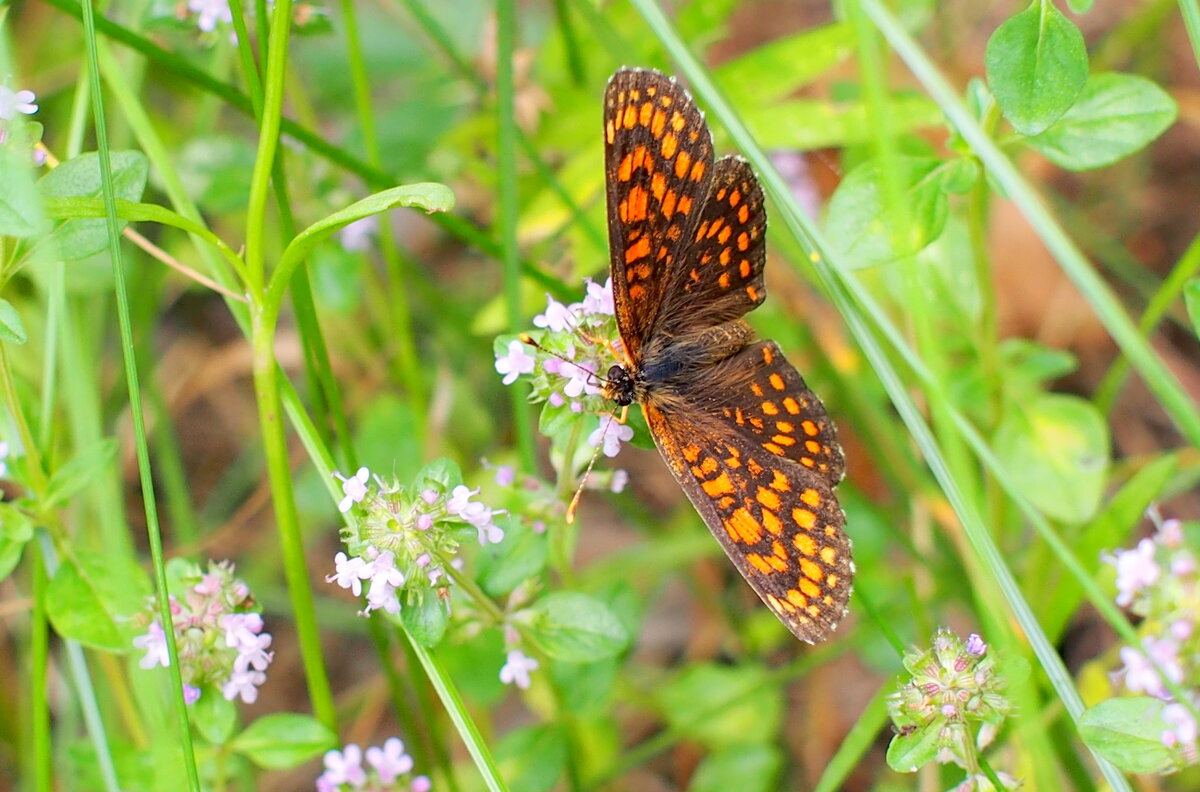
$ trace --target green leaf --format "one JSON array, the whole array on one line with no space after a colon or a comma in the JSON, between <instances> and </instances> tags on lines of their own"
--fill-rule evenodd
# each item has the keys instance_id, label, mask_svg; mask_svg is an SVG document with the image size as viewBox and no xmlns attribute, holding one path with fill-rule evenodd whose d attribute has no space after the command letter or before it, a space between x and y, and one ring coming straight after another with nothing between
<instances>
[{"instance_id":1,"label":"green leaf","mask_svg":"<svg viewBox=\"0 0 1200 792\"><path fill-rule=\"evenodd\" d=\"M1078 15L1084 14L1090 10L1094 4L1094 0L1067 0L1067 6L1072 12Z\"/></svg>"},{"instance_id":2,"label":"green leaf","mask_svg":"<svg viewBox=\"0 0 1200 792\"><path fill-rule=\"evenodd\" d=\"M780 788L778 783L784 760L778 747L766 744L731 745L707 756L697 768L688 787L688 792L728 792L733 789L742 792L771 792Z\"/></svg>"},{"instance_id":3,"label":"green leaf","mask_svg":"<svg viewBox=\"0 0 1200 792\"><path fill-rule=\"evenodd\" d=\"M704 663L688 667L679 676L660 687L656 697L659 708L672 727L688 738L696 740L710 747L718 747L770 742L776 739L782 718L784 701L779 685L772 681L766 669L757 664L746 664L735 667Z\"/></svg>"},{"instance_id":4,"label":"green leaf","mask_svg":"<svg viewBox=\"0 0 1200 792\"><path fill-rule=\"evenodd\" d=\"M457 463L450 459L443 457L437 459L421 468L413 478L413 489L419 492L430 488L447 492L464 483L462 473Z\"/></svg>"},{"instance_id":5,"label":"green leaf","mask_svg":"<svg viewBox=\"0 0 1200 792\"><path fill-rule=\"evenodd\" d=\"M38 185L44 198L94 198L101 195L101 178L98 154L89 151L61 164L40 179ZM100 252L107 247L107 227L104 218L70 220L57 227L50 237L57 243L59 254L64 260L77 260ZM116 198L128 201L138 201L143 194L147 180L148 162L144 154L137 151L114 151L109 155ZM123 221L118 227L124 228Z\"/></svg>"},{"instance_id":6,"label":"green leaf","mask_svg":"<svg viewBox=\"0 0 1200 792\"><path fill-rule=\"evenodd\" d=\"M548 556L548 543L546 535L537 533L523 521L507 515L497 520L497 524L505 531L504 540L498 545L490 545L484 553L480 565L480 584L489 595L498 597L509 593L525 580L536 575L545 567Z\"/></svg>"},{"instance_id":7,"label":"green leaf","mask_svg":"<svg viewBox=\"0 0 1200 792\"><path fill-rule=\"evenodd\" d=\"M601 716L610 705L620 661L617 657L588 663L573 663L556 661L551 664L550 672L562 699L562 706L576 717Z\"/></svg>"},{"instance_id":8,"label":"green leaf","mask_svg":"<svg viewBox=\"0 0 1200 792\"><path fill-rule=\"evenodd\" d=\"M567 740L560 728L552 725L540 725L518 728L505 735L496 746L495 759L502 776L512 789L524 792L545 792L553 788L555 784L564 774L568 757Z\"/></svg>"},{"instance_id":9,"label":"green leaf","mask_svg":"<svg viewBox=\"0 0 1200 792\"><path fill-rule=\"evenodd\" d=\"M1082 33L1049 1L1035 1L1030 7L1007 20L993 34L986 45L985 66L989 86L1005 118L1020 132L1026 135L1035 135L1046 129L1066 113L1086 83L1088 74L1087 52Z\"/></svg>"},{"instance_id":10,"label":"green leaf","mask_svg":"<svg viewBox=\"0 0 1200 792\"><path fill-rule=\"evenodd\" d=\"M237 722L237 706L222 695L218 687L214 685L205 685L200 697L189 709L192 722L201 735L210 743L219 746L226 744L233 735Z\"/></svg>"},{"instance_id":11,"label":"green leaf","mask_svg":"<svg viewBox=\"0 0 1200 792\"><path fill-rule=\"evenodd\" d=\"M7 341L18 344L24 344L27 340L27 334L19 315L14 307L6 300L0 297L0 340Z\"/></svg>"},{"instance_id":12,"label":"green leaf","mask_svg":"<svg viewBox=\"0 0 1200 792\"><path fill-rule=\"evenodd\" d=\"M920 728L906 734L896 734L889 745L886 755L886 761L889 767L898 772L911 773L935 760L938 750L939 728Z\"/></svg>"},{"instance_id":13,"label":"green leaf","mask_svg":"<svg viewBox=\"0 0 1200 792\"><path fill-rule=\"evenodd\" d=\"M334 232L354 221L398 207L423 209L428 213L448 211L454 207L455 201L452 191L444 185L437 183L417 183L391 188L371 195L318 221L301 232L288 244L272 277L272 288L278 288L290 277L293 270L308 254L314 247Z\"/></svg>"},{"instance_id":14,"label":"green leaf","mask_svg":"<svg viewBox=\"0 0 1200 792\"><path fill-rule=\"evenodd\" d=\"M825 223L827 236L836 241L852 267L859 268L887 262L917 253L937 238L945 227L948 206L943 177L957 179L958 169L944 168L942 162L933 158L897 157L884 162L871 159L856 168L841 182L830 201ZM888 196L886 177L897 190L896 196Z\"/></svg>"},{"instance_id":15,"label":"green leaf","mask_svg":"<svg viewBox=\"0 0 1200 792\"><path fill-rule=\"evenodd\" d=\"M306 715L285 712L266 715L257 719L231 741L230 746L233 750L247 757L258 766L268 769L285 769L295 767L337 746L336 736L316 719Z\"/></svg>"},{"instance_id":16,"label":"green leaf","mask_svg":"<svg viewBox=\"0 0 1200 792\"><path fill-rule=\"evenodd\" d=\"M33 524L23 511L8 503L0 502L0 581L6 579L16 567L20 560L24 547L33 537Z\"/></svg>"},{"instance_id":17,"label":"green leaf","mask_svg":"<svg viewBox=\"0 0 1200 792\"><path fill-rule=\"evenodd\" d=\"M134 625L132 617L144 609L151 589L147 575L133 560L117 556L88 553L62 562L50 583L47 595L47 610L50 621L60 636L96 648L124 654L133 649L132 639L142 631Z\"/></svg>"},{"instance_id":18,"label":"green leaf","mask_svg":"<svg viewBox=\"0 0 1200 792\"><path fill-rule=\"evenodd\" d=\"M530 625L539 645L551 657L570 662L583 662L599 660L617 655L629 645L629 633L608 607L598 599L578 592L561 591L552 593L542 598L529 609Z\"/></svg>"},{"instance_id":19,"label":"green leaf","mask_svg":"<svg viewBox=\"0 0 1200 792\"><path fill-rule=\"evenodd\" d=\"M867 143L873 139L874 131L866 103L861 101L836 101L800 98L745 106L744 121L763 148L805 149L849 146ZM898 133L937 126L945 122L938 105L922 94L901 94L890 96L887 110L892 129Z\"/></svg>"},{"instance_id":20,"label":"green leaf","mask_svg":"<svg viewBox=\"0 0 1200 792\"><path fill-rule=\"evenodd\" d=\"M1195 335L1200 339L1200 278L1194 278L1186 283L1183 290L1186 308L1192 323Z\"/></svg>"},{"instance_id":21,"label":"green leaf","mask_svg":"<svg viewBox=\"0 0 1200 792\"><path fill-rule=\"evenodd\" d=\"M27 238L43 233L48 227L42 208L41 201L32 176L33 167L29 157L29 152L17 146L0 146L0 190L0 236Z\"/></svg>"},{"instance_id":22,"label":"green leaf","mask_svg":"<svg viewBox=\"0 0 1200 792\"><path fill-rule=\"evenodd\" d=\"M400 619L414 640L427 647L435 646L442 638L448 625L449 616L446 603L442 601L435 591L426 590L420 593L415 602L406 602L400 610Z\"/></svg>"},{"instance_id":23,"label":"green leaf","mask_svg":"<svg viewBox=\"0 0 1200 792\"><path fill-rule=\"evenodd\" d=\"M1080 171L1107 166L1143 148L1174 123L1179 109L1174 100L1155 83L1142 77L1127 74L1105 73L1091 77L1076 101L1060 119L1042 133L1027 139L1028 144L1060 166L1069 170Z\"/></svg>"},{"instance_id":24,"label":"green leaf","mask_svg":"<svg viewBox=\"0 0 1200 792\"><path fill-rule=\"evenodd\" d=\"M46 501L47 506L60 505L86 485L104 468L113 464L116 458L117 442L111 438L97 442L85 449L55 471L48 486Z\"/></svg>"},{"instance_id":25,"label":"green leaf","mask_svg":"<svg viewBox=\"0 0 1200 792\"><path fill-rule=\"evenodd\" d=\"M1019 489L1034 505L1051 518L1071 523L1080 523L1090 518L1098 507L1109 462L1109 438L1103 418L1092 404L1078 397L1059 394L1042 394L1013 405L996 430L995 445L997 457Z\"/></svg>"},{"instance_id":26,"label":"green leaf","mask_svg":"<svg viewBox=\"0 0 1200 792\"><path fill-rule=\"evenodd\" d=\"M1135 773L1159 773L1174 768L1173 753L1161 742L1161 736L1167 726L1162 719L1163 701L1148 697L1106 699L1085 712L1079 722L1080 736L1088 747L1123 770Z\"/></svg>"},{"instance_id":27,"label":"green leaf","mask_svg":"<svg viewBox=\"0 0 1200 792\"><path fill-rule=\"evenodd\" d=\"M1045 346L1035 341L1019 338L1010 338L1000 343L999 350L1005 371L1005 379L1010 383L1014 380L1018 380L1019 388L1014 390L1010 384L1009 390L1022 396L1028 390L1054 379L1067 375L1076 369L1078 365L1077 359L1070 352Z\"/></svg>"},{"instance_id":28,"label":"green leaf","mask_svg":"<svg viewBox=\"0 0 1200 792\"><path fill-rule=\"evenodd\" d=\"M799 33L783 36L753 48L714 69L714 78L728 95L737 95L741 107L758 107L779 102L854 54L854 33L852 24L841 22L808 29Z\"/></svg>"}]
</instances>

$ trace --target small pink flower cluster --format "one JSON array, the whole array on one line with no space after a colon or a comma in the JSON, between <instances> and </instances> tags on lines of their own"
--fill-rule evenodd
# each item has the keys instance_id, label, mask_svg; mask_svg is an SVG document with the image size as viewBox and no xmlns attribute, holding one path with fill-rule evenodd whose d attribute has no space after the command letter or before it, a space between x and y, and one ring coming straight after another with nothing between
<instances>
[{"instance_id":1,"label":"small pink flower cluster","mask_svg":"<svg viewBox=\"0 0 1200 792\"><path fill-rule=\"evenodd\" d=\"M373 484L368 468L363 467L351 478L334 473L341 482L344 496L338 508L345 514L356 508L355 528L346 539L351 553L340 552L335 555L335 572L326 579L361 596L364 582L368 582L366 614L376 609L395 614L401 610L400 593L407 589L419 593L448 585L447 565L454 569L461 568L461 559L455 557L462 529L466 526L473 528L479 545L497 544L503 541L505 532L495 521L496 516L503 514L474 499L480 490L457 484L447 493L431 487L413 494L398 485L386 485L376 477Z\"/></svg>"},{"instance_id":2,"label":"small pink flower cluster","mask_svg":"<svg viewBox=\"0 0 1200 792\"><path fill-rule=\"evenodd\" d=\"M622 363L615 351L620 346L617 337L611 278L602 286L586 278L586 295L581 302L565 305L548 296L546 311L533 318L534 325L544 331L536 336L540 349L530 346L517 339L509 341L503 350L497 349L495 366L505 385L512 385L521 375L530 375L533 386L532 400L546 403L552 408L579 414L590 412L602 414L598 428L589 435L588 444L610 457L618 455L622 443L629 441L633 435L632 428L614 421L610 415L611 405L601 398L601 378L613 365Z\"/></svg>"},{"instance_id":3,"label":"small pink flower cluster","mask_svg":"<svg viewBox=\"0 0 1200 792\"><path fill-rule=\"evenodd\" d=\"M887 701L890 716L898 731L895 740L907 741L914 756L923 752L914 750L919 745L928 756L927 760L945 764L953 762L965 768L977 767L974 754L993 740L1012 705L1003 693L1008 681L997 672L995 660L980 635L972 634L964 641L952 631L939 628L929 650L907 652L902 662L910 676Z\"/></svg>"},{"instance_id":4,"label":"small pink flower cluster","mask_svg":"<svg viewBox=\"0 0 1200 792\"><path fill-rule=\"evenodd\" d=\"M257 690L265 681L265 672L274 657L270 650L272 635L263 632L264 624L260 613L250 610L254 603L245 584L233 576L233 566L230 562L210 563L208 572L202 575L196 565L185 562L172 562L188 566L178 578L194 582L184 593L182 603L173 593L170 598L173 627L187 704L196 702L208 686L218 687L226 700L240 699L249 704L257 699ZM149 621L146 633L134 639L133 645L146 653L138 664L145 669L169 665L166 635L160 620ZM146 619L152 619L152 605Z\"/></svg>"},{"instance_id":5,"label":"small pink flower cluster","mask_svg":"<svg viewBox=\"0 0 1200 792\"><path fill-rule=\"evenodd\" d=\"M366 768L363 764L364 752L357 744L349 744L340 751L334 750L328 751L323 758L325 770L316 780L316 789L320 792L347 792L351 790L369 790L373 792L430 792L432 785L429 778L423 775L411 776L414 760L405 752L403 741L394 737L385 741L382 747L370 746L365 752Z\"/></svg>"},{"instance_id":6,"label":"small pink flower cluster","mask_svg":"<svg viewBox=\"0 0 1200 792\"><path fill-rule=\"evenodd\" d=\"M1160 738L1165 745L1178 750L1178 760L1181 765L1196 763L1198 755L1198 726L1192 711L1200 705L1200 639L1196 627L1200 614L1200 565L1196 551L1186 540L1183 523L1175 519L1162 520L1154 510L1148 514L1157 527L1154 536L1141 539L1133 549L1117 551L1103 559L1116 568L1117 603L1144 617L1138 629L1143 638L1139 647L1123 646L1118 654L1125 665L1114 674L1130 692L1147 694L1166 702L1161 715L1166 725ZM1191 707L1177 700L1167 687L1167 681L1182 687Z\"/></svg>"}]
</instances>

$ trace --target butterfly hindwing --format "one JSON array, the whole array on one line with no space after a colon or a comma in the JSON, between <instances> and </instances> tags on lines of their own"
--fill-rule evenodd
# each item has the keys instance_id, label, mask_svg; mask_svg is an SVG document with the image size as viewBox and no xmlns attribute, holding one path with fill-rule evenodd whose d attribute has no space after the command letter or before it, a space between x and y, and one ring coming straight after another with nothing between
<instances>
[{"instance_id":1,"label":"butterfly hindwing","mask_svg":"<svg viewBox=\"0 0 1200 792\"><path fill-rule=\"evenodd\" d=\"M713 433L709 425L698 425L677 414L666 414L651 402L644 405L648 425L673 474L738 571L792 633L808 643L819 642L835 629L846 609L854 571L849 540L844 530L845 517L827 481L790 459L776 457L741 435Z\"/></svg>"}]
</instances>

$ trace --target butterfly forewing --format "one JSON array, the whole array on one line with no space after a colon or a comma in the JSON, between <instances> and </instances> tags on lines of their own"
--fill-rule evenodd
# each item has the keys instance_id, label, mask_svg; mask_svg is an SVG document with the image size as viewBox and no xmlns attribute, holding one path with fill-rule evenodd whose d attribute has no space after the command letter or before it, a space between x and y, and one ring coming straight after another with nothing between
<instances>
[{"instance_id":1,"label":"butterfly forewing","mask_svg":"<svg viewBox=\"0 0 1200 792\"><path fill-rule=\"evenodd\" d=\"M653 71L621 70L611 78L605 96L605 150L607 202L613 287L618 324L630 360L639 360L642 343L651 332L668 284L668 275L690 243L712 176L712 146L710 133L700 113L679 83Z\"/></svg>"}]
</instances>

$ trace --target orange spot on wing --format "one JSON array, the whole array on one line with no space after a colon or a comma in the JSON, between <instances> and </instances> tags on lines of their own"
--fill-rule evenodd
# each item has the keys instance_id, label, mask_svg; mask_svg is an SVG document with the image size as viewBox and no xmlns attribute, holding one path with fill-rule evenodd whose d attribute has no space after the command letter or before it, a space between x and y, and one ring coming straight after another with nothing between
<instances>
[{"instance_id":1,"label":"orange spot on wing","mask_svg":"<svg viewBox=\"0 0 1200 792\"><path fill-rule=\"evenodd\" d=\"M650 252L650 241L648 237L643 235L632 245L625 250L625 262L628 264L648 256Z\"/></svg>"}]
</instances>

